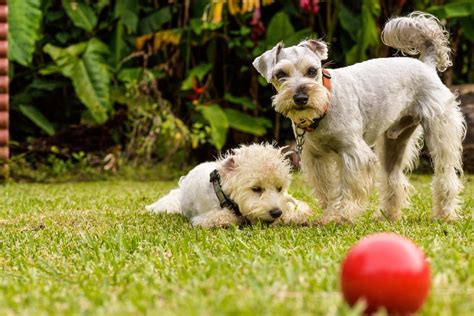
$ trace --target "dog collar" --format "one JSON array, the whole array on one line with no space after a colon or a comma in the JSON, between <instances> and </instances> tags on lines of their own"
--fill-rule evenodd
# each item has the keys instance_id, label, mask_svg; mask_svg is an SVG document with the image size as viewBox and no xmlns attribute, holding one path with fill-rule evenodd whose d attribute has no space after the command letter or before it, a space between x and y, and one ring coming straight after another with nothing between
<instances>
[{"instance_id":1,"label":"dog collar","mask_svg":"<svg viewBox=\"0 0 474 316\"><path fill-rule=\"evenodd\" d=\"M318 128L321 121L324 118L326 114L325 112L321 117L311 120L305 120L298 122L300 123L295 123L296 126L306 132L312 132Z\"/></svg>"},{"instance_id":2,"label":"dog collar","mask_svg":"<svg viewBox=\"0 0 474 316\"><path fill-rule=\"evenodd\" d=\"M331 85L330 78L331 80L331 75L327 69L322 68L323 81L323 85L329 92L331 89Z\"/></svg>"},{"instance_id":3,"label":"dog collar","mask_svg":"<svg viewBox=\"0 0 474 316\"><path fill-rule=\"evenodd\" d=\"M306 132L312 132L316 130L318 128L321 121L325 116L328 109L328 104L326 104L324 114L318 118L311 120L303 120L299 122L298 123L294 122L295 126L301 129ZM331 76L329 72L329 71L323 68L322 71L322 82L324 87L329 91L330 91L331 87L331 80L330 82Z\"/></svg>"},{"instance_id":4,"label":"dog collar","mask_svg":"<svg viewBox=\"0 0 474 316\"><path fill-rule=\"evenodd\" d=\"M218 199L221 208L226 208L230 209L233 213L239 220L239 225L246 225L251 224L246 217L242 215L238 206L234 201L225 194L222 188L220 181L220 177L217 168L210 173L210 182L212 183L214 191Z\"/></svg>"}]
</instances>

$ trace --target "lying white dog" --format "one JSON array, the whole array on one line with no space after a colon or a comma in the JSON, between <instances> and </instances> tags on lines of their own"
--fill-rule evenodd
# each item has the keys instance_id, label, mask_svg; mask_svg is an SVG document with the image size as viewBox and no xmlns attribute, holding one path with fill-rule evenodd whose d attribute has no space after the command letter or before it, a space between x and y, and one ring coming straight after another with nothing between
<instances>
[{"instance_id":1,"label":"lying white dog","mask_svg":"<svg viewBox=\"0 0 474 316\"><path fill-rule=\"evenodd\" d=\"M234 224L240 225L261 222L272 223L276 222L304 224L312 214L310 207L305 203L294 198L287 193L291 179L289 162L280 150L268 144L253 144L235 149L215 161L202 163L193 169L185 176L180 179L178 188L171 191L156 202L145 208L156 213L176 213L184 215L190 219L193 225L205 227L227 227Z\"/></svg>"}]
</instances>

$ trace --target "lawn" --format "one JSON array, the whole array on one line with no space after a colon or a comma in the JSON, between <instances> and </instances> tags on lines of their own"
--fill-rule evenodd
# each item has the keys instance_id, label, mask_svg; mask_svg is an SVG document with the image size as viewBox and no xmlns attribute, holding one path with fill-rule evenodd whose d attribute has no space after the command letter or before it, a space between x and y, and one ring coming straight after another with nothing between
<instances>
[{"instance_id":1,"label":"lawn","mask_svg":"<svg viewBox=\"0 0 474 316\"><path fill-rule=\"evenodd\" d=\"M142 208L173 186L174 182L150 181L146 182L115 180L99 182L54 184L7 184L0 187L0 315L29 314L100 314L219 315L337 315L356 314L343 303L339 290L338 279L341 261L351 245L364 236L373 232L392 231L407 236L423 248L429 258L432 270L432 290L421 315L469 315L474 313L474 230L472 220L474 201L474 176L466 176L464 220L451 224L429 221L430 195L429 176L411 176L417 190L412 198L413 207L406 211L403 219L395 223L373 222L367 214L355 225L316 227L257 227L206 230L193 228L179 215L150 215ZM310 190L297 178L290 192L307 201L311 201Z\"/></svg>"}]
</instances>

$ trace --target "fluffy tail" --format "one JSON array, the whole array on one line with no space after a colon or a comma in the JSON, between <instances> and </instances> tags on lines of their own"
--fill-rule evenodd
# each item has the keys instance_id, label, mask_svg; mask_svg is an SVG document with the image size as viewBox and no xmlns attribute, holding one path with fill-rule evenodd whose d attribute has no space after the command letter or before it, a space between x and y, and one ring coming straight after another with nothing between
<instances>
[{"instance_id":1,"label":"fluffy tail","mask_svg":"<svg viewBox=\"0 0 474 316\"><path fill-rule=\"evenodd\" d=\"M157 213L175 213L182 214L182 211L180 199L180 189L175 189L170 191L167 195L161 198L153 204L146 206L146 209L152 212Z\"/></svg>"},{"instance_id":2,"label":"fluffy tail","mask_svg":"<svg viewBox=\"0 0 474 316\"><path fill-rule=\"evenodd\" d=\"M453 64L450 58L449 34L441 24L439 20L433 15L419 11L415 11L405 17L393 18L386 23L382 32L382 42L386 45L398 49L404 54L415 55L420 54L420 60L429 65L437 68L441 73Z\"/></svg>"}]
</instances>

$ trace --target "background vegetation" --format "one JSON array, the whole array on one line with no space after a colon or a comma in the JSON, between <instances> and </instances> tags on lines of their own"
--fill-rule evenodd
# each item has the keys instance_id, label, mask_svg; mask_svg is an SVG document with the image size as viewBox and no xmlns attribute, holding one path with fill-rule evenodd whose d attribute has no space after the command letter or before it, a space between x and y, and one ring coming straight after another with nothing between
<instances>
[{"instance_id":1,"label":"background vegetation","mask_svg":"<svg viewBox=\"0 0 474 316\"><path fill-rule=\"evenodd\" d=\"M474 81L474 3L468 0L442 1L411 0L386 1L370 0L346 1L290 0L220 1L194 0L170 1L102 0L98 1L42 0L9 0L9 48L11 91L11 129L13 161L19 166L42 164L53 166L60 172L74 165L88 166L117 170L121 164L141 165L158 162L172 162L181 166L191 157L195 160L208 159L218 151L242 142L275 139L283 144L291 140L290 123L273 112L270 106L272 91L251 66L253 58L282 40L289 46L308 36L324 38L330 45L330 67L337 67L379 56L388 56L395 53L382 45L379 38L381 27L389 17L417 10L429 11L439 17L450 31L456 63L444 76L445 82L457 84Z\"/></svg>"}]
</instances>

